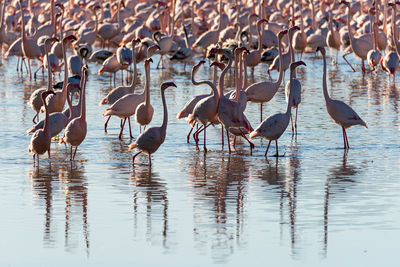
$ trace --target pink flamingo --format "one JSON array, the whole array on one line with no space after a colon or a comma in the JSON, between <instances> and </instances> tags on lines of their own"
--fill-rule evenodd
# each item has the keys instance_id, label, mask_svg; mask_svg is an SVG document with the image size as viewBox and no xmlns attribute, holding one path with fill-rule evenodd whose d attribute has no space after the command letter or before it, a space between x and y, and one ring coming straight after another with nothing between
<instances>
[{"instance_id":1,"label":"pink flamingo","mask_svg":"<svg viewBox=\"0 0 400 267\"><path fill-rule=\"evenodd\" d=\"M349 106L343 102L338 100L335 100L330 97L328 93L326 79L326 60L325 53L326 53L324 48L319 47L316 51L320 51L323 57L323 91L327 110L332 119L338 124L342 127L344 143L344 149L349 149L349 144L346 131L345 129L350 127L354 125L361 125L367 128L366 122L362 120L356 112Z\"/></svg>"},{"instance_id":2,"label":"pink flamingo","mask_svg":"<svg viewBox=\"0 0 400 267\"><path fill-rule=\"evenodd\" d=\"M65 129L64 134L62 138L60 138L60 144L64 143L64 142L70 145L70 161L74 160L78 146L82 143L86 136L87 131L86 112L86 99L85 95L87 78L88 74L86 65L82 69L83 81L83 85L80 93L81 103L81 112L80 116L70 121ZM72 157L72 149L75 145L75 151Z\"/></svg>"},{"instance_id":3,"label":"pink flamingo","mask_svg":"<svg viewBox=\"0 0 400 267\"><path fill-rule=\"evenodd\" d=\"M166 136L166 132L168 120L168 114L165 97L165 90L172 86L177 87L173 82L166 82L161 85L161 94L164 114L162 126L158 127L151 127L146 130L141 134L138 137L135 143L129 145L129 151L137 147L140 151L132 157L133 166L136 156L143 152L149 156L149 164L151 167L151 155L158 150L158 149L164 141Z\"/></svg>"},{"instance_id":4,"label":"pink flamingo","mask_svg":"<svg viewBox=\"0 0 400 267\"><path fill-rule=\"evenodd\" d=\"M276 148L276 157L280 156L279 155L278 150L278 140L285 131L290 121L291 113L292 94L290 91L289 100L287 106L286 113L280 113L274 114L270 116L261 123L254 131L250 133L249 139L260 136L265 138L269 140L269 142L264 156L267 158L267 154L272 140L275 140ZM291 64L290 69L290 78L293 79L295 68L301 65L305 65L304 61L299 61Z\"/></svg>"},{"instance_id":5,"label":"pink flamingo","mask_svg":"<svg viewBox=\"0 0 400 267\"><path fill-rule=\"evenodd\" d=\"M245 90L247 97L248 101L260 103L260 123L262 120L262 107L263 103L271 100L277 91L282 81L283 75L283 71L280 71L279 75L278 80L273 82L269 81L260 82L252 84L247 88ZM283 68L282 51L282 40L283 36L287 33L287 29L283 31L279 32L278 36L279 44L278 42L279 48L279 58L281 59L279 62L281 70Z\"/></svg>"},{"instance_id":6,"label":"pink flamingo","mask_svg":"<svg viewBox=\"0 0 400 267\"><path fill-rule=\"evenodd\" d=\"M48 155L50 159L50 149L51 139L50 130L49 113L47 110L47 106L45 102L45 98L49 95L52 94L56 94L51 90L47 90L41 93L42 100L44 104L46 110L45 115L45 120L43 128L36 131L35 132L32 137L30 143L28 150L30 152L34 153L33 155L34 165L35 163L35 157L37 154L37 159L39 164L39 155L44 154L47 150L48 154Z\"/></svg>"},{"instance_id":7,"label":"pink flamingo","mask_svg":"<svg viewBox=\"0 0 400 267\"><path fill-rule=\"evenodd\" d=\"M145 90L140 94L134 94L134 93L126 95L121 98L108 108L105 111L102 115L103 116L115 115L125 120L121 124L121 130L119 135L119 139L123 139L122 138L123 129L127 118L129 124L130 138L133 138L131 129L130 116L134 115L136 111L137 106L144 101L145 97ZM150 80L150 62L153 62L151 58L146 59L144 64L146 75L145 88L149 86Z\"/></svg>"}]
</instances>

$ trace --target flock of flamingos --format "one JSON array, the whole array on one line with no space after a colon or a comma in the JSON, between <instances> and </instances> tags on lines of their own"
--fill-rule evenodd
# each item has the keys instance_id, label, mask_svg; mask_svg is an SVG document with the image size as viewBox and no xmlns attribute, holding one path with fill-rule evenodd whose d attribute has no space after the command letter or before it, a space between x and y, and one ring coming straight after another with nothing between
<instances>
[{"instance_id":1,"label":"flock of flamingos","mask_svg":"<svg viewBox=\"0 0 400 267\"><path fill-rule=\"evenodd\" d=\"M338 50L344 49L343 58L355 72L345 56L353 52L361 61L361 70L364 74L368 72L385 71L394 79L399 63L399 57L396 9L399 2L384 0L350 2L331 0L238 0L234 1L190 0L111 0L107 1L17 0L1 0L0 44L8 47L5 57L18 56L17 71L25 68L30 79L35 79L37 71L47 69L48 85L33 92L28 104L34 111L33 127L26 132L32 135L28 150L33 153L34 164L41 154L47 152L50 159L50 147L52 138L60 135L59 142L70 145L70 159L74 160L77 147L84 141L87 131L85 89L88 75L86 62L95 62L100 65L98 75L110 74L110 86L114 79L114 88L101 100L100 105L108 106L102 115L107 118L105 132L111 115L121 118L120 139L127 120L132 138L130 117L134 115L137 123L145 129L128 148L138 150L133 156L133 164L137 155L143 152L148 155L151 166L151 156L166 139L168 115L164 91L171 87L177 87L171 80L161 84L161 95L163 108L163 121L161 126L145 127L151 123L154 109L150 102L150 66L153 54L160 54L157 69L177 61L194 62L193 56L209 58L214 73L212 79L197 81L195 75L206 61L200 61L192 67L191 78L194 85L208 85L211 93L194 96L177 115L178 119L186 118L190 126L187 142L192 137L199 148L199 134L203 135L203 146L206 153L206 131L208 126L220 124L222 128L222 143L226 131L228 149L231 154L231 138L243 137L249 142L251 152L255 145L250 141L258 136L269 140L265 155L274 140L278 157L278 140L291 123L292 134L297 134L297 109L301 101L301 81L296 78L296 68L307 65L302 61L296 61L295 56L301 58L304 52L322 54L323 73L322 88L328 114L343 130L344 149L350 149L346 129L354 125L368 126L348 104L329 96L326 79L326 49L331 51L333 64L338 63ZM263 120L263 104L271 100L282 83L287 69L289 77L285 90L287 104L285 113L273 114ZM279 77L275 81L267 77L262 81L247 85L247 67L251 73L257 68L279 71ZM260 123L254 130L244 112L248 101L260 104ZM229 70L234 72L235 91L224 92L224 77ZM124 72L131 76L131 84L115 87L115 72ZM144 62L145 78L144 89L138 87L137 63ZM63 82L53 83L54 73L64 71ZM31 70L31 60L37 60L42 67L35 71ZM73 94L79 94L79 102L75 105L71 104ZM70 47L74 54L67 58L66 51ZM39 122L39 114L45 112L45 117ZM366 68L365 59L370 67Z\"/></svg>"}]
</instances>

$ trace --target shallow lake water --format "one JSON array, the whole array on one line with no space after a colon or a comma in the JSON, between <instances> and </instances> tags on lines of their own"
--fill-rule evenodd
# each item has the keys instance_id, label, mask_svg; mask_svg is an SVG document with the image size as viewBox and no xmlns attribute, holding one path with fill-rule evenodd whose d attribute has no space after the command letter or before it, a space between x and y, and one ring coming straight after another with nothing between
<instances>
[{"instance_id":1,"label":"shallow lake water","mask_svg":"<svg viewBox=\"0 0 400 267\"><path fill-rule=\"evenodd\" d=\"M178 87L167 89L166 94L169 116L166 141L153 156L151 169L146 155L139 155L134 168L128 146L131 141L127 130L119 141L119 118L111 118L107 134L103 130L105 118L100 117L106 107L97 105L110 89L108 76L97 76L98 65L90 64L87 98L88 133L77 153L75 162L70 163L68 151L63 145L52 143L52 158L42 155L39 166L33 166L32 155L28 154L29 137L24 132L31 127L34 113L26 104L32 91L46 84L47 78L40 75L35 82L15 71L16 58L4 60L0 70L0 256L0 266L127 266L135 263L139 266L206 266L211 265L246 266L397 266L398 241L400 237L400 79L393 83L383 72L367 74L363 79L360 71L354 73L341 59L339 65L328 65L328 85L331 96L350 104L368 124L368 129L356 125L348 130L350 151L344 152L341 128L331 120L326 110L322 92L322 58L313 54L302 57L308 66L297 71L303 90L299 112L297 137L292 137L290 126L279 140L280 153L284 157L264 159L267 140L255 139L256 148L250 156L248 143L239 140L235 150L229 155L226 144L221 148L220 127L209 127L207 134L209 152L204 155L201 140L198 152L193 142L185 143L189 126L185 120L176 120L176 114L192 96L210 91L207 87L194 87L190 81L191 64L175 63L162 70L156 70L157 55L151 67L151 99L155 112L151 125L161 125L162 111L159 84L165 81L174 81ZM264 105L263 117L287 109L282 85L273 100ZM259 104L248 103L246 114L255 129L259 122ZM266 64L255 69L254 77L249 76L249 83L266 79ZM198 79L209 79L212 73L206 63L197 75ZM231 73L226 79L227 89L233 88ZM135 138L140 132L135 121L132 126ZM144 80L142 75L138 91L143 89ZM270 155L275 154L275 146L271 144ZM144 74L142 62L138 69ZM119 73L117 84L122 84ZM354 57L351 62L360 64Z\"/></svg>"}]
</instances>

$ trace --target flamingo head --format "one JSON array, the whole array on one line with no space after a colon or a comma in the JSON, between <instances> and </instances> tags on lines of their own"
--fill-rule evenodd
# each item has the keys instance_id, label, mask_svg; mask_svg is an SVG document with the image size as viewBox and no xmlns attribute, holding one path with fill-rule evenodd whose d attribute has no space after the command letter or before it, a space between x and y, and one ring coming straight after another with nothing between
<instances>
[{"instance_id":1,"label":"flamingo head","mask_svg":"<svg viewBox=\"0 0 400 267\"><path fill-rule=\"evenodd\" d=\"M161 84L161 90L163 91L172 86L175 87L177 87L174 82L165 82Z\"/></svg>"},{"instance_id":2,"label":"flamingo head","mask_svg":"<svg viewBox=\"0 0 400 267\"><path fill-rule=\"evenodd\" d=\"M219 68L221 70L223 70L225 68L225 64L224 63L215 61L216 62L214 62L209 66L215 66Z\"/></svg>"},{"instance_id":3,"label":"flamingo head","mask_svg":"<svg viewBox=\"0 0 400 267\"><path fill-rule=\"evenodd\" d=\"M212 48L210 51L210 55L213 55L218 54L218 53L220 49L216 48Z\"/></svg>"},{"instance_id":4,"label":"flamingo head","mask_svg":"<svg viewBox=\"0 0 400 267\"><path fill-rule=\"evenodd\" d=\"M388 6L394 8L395 8L395 3L388 3Z\"/></svg>"},{"instance_id":5,"label":"flamingo head","mask_svg":"<svg viewBox=\"0 0 400 267\"><path fill-rule=\"evenodd\" d=\"M73 92L78 92L80 89L79 85L74 83L68 83L67 86L67 93L70 94L75 93Z\"/></svg>"},{"instance_id":6,"label":"flamingo head","mask_svg":"<svg viewBox=\"0 0 400 267\"><path fill-rule=\"evenodd\" d=\"M63 11L64 11L64 5L60 3L58 3L54 5L59 8Z\"/></svg>"},{"instance_id":7,"label":"flamingo head","mask_svg":"<svg viewBox=\"0 0 400 267\"><path fill-rule=\"evenodd\" d=\"M326 52L325 48L321 47L317 47L316 52L320 51L323 56L325 56Z\"/></svg>"},{"instance_id":8,"label":"flamingo head","mask_svg":"<svg viewBox=\"0 0 400 267\"><path fill-rule=\"evenodd\" d=\"M288 30L292 33L293 33L301 29L300 28L300 27L296 25L292 27Z\"/></svg>"},{"instance_id":9,"label":"flamingo head","mask_svg":"<svg viewBox=\"0 0 400 267\"><path fill-rule=\"evenodd\" d=\"M45 45L47 46L55 42L56 42L60 41L56 38L47 38L45 41Z\"/></svg>"},{"instance_id":10,"label":"flamingo head","mask_svg":"<svg viewBox=\"0 0 400 267\"><path fill-rule=\"evenodd\" d=\"M78 39L73 35L69 35L65 37L64 36L63 42L65 43L69 41L70 42L76 41Z\"/></svg>"},{"instance_id":11,"label":"flamingo head","mask_svg":"<svg viewBox=\"0 0 400 267\"><path fill-rule=\"evenodd\" d=\"M265 23L269 22L265 19L262 19L260 20L256 23L262 25L260 24Z\"/></svg>"},{"instance_id":12,"label":"flamingo head","mask_svg":"<svg viewBox=\"0 0 400 267\"><path fill-rule=\"evenodd\" d=\"M303 61L296 61L298 62L291 63L290 68L292 70L293 70L297 67L301 65L307 66L306 65Z\"/></svg>"},{"instance_id":13,"label":"flamingo head","mask_svg":"<svg viewBox=\"0 0 400 267\"><path fill-rule=\"evenodd\" d=\"M124 9L126 7L124 2L125 1L121 0L121 5Z\"/></svg>"},{"instance_id":14,"label":"flamingo head","mask_svg":"<svg viewBox=\"0 0 400 267\"><path fill-rule=\"evenodd\" d=\"M286 33L287 35L288 30L283 30L279 32L278 35L278 39L281 40Z\"/></svg>"},{"instance_id":15,"label":"flamingo head","mask_svg":"<svg viewBox=\"0 0 400 267\"><path fill-rule=\"evenodd\" d=\"M150 63L154 63L153 62L152 58L147 58L144 63L146 64L144 65L149 65Z\"/></svg>"},{"instance_id":16,"label":"flamingo head","mask_svg":"<svg viewBox=\"0 0 400 267\"><path fill-rule=\"evenodd\" d=\"M349 7L350 5L350 3L346 1L343 0L339 3L342 4L343 4Z\"/></svg>"},{"instance_id":17,"label":"flamingo head","mask_svg":"<svg viewBox=\"0 0 400 267\"><path fill-rule=\"evenodd\" d=\"M141 42L141 41L138 37L137 39L133 39L132 42L132 47L134 48L137 44Z\"/></svg>"}]
</instances>

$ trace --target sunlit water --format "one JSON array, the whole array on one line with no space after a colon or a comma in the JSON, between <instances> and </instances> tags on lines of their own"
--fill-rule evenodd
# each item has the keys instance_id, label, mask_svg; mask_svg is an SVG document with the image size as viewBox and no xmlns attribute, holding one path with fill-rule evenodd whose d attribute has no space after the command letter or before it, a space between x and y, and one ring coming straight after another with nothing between
<instances>
[{"instance_id":1,"label":"sunlit water","mask_svg":"<svg viewBox=\"0 0 400 267\"><path fill-rule=\"evenodd\" d=\"M214 264L233 266L377 266L396 266L398 259L398 241L400 237L400 181L399 86L390 81L384 73L366 75L364 80L360 72L352 73L350 68L342 62L337 66L328 65L328 86L332 97L350 104L368 124L368 129L357 126L348 130L351 149L344 153L341 128L330 119L326 110L322 92L322 60L311 53L305 56L306 68L301 68L298 75L304 88L299 113L299 132L297 138L292 137L290 127L279 140L281 157L264 159L267 141L258 139L252 157L246 142L238 141L236 149L229 156L226 143L222 149L219 127L210 127L207 133L210 152L197 151L193 142L186 144L186 137L189 127L185 120L176 120L176 114L193 95L208 92L209 88L191 86L189 72L192 65L171 64L164 70L155 70L155 62L151 67L151 99L155 112L151 125L161 125L162 111L159 84L165 81L174 81L178 87L166 90L169 119L166 141L153 156L153 166L149 169L147 156L138 156L136 166L132 166L127 129L122 141L118 141L119 119L111 118L107 135L103 130L105 118L100 117L106 107L97 104L110 88L108 76L97 76L98 65L91 64L87 92L88 134L78 151L75 162L70 163L68 153L63 145L52 144L52 159L42 155L39 166L34 167L32 157L27 150L30 138L23 133L31 126L34 113L26 104L32 91L45 84L47 79L39 75L38 80L30 82L26 75L15 72L16 59L5 60L0 69L0 171L0 266L68 266L77 265L106 266L126 266L130 264L157 266L204 266ZM264 117L285 110L286 104L282 85L274 99L264 106ZM248 103L246 114L254 128L259 124L259 105ZM266 78L266 65L256 68L254 77L249 77L250 83ZM198 72L198 79L210 78L211 71L206 65ZM136 138L139 133L139 126L135 122L132 129ZM232 75L228 75L226 84L232 89ZM270 156L276 151L272 144ZM143 87L143 76L139 90ZM117 84L121 83L120 73ZM139 68L143 74L143 64Z\"/></svg>"}]
</instances>

